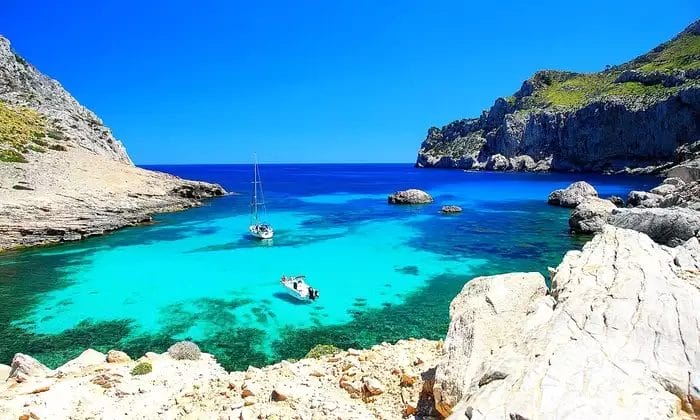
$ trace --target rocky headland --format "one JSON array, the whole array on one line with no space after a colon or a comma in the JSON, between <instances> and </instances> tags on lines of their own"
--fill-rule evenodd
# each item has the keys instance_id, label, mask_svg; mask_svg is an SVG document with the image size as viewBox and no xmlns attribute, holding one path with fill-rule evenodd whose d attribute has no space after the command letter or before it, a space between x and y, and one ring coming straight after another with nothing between
<instances>
[{"instance_id":1,"label":"rocky headland","mask_svg":"<svg viewBox=\"0 0 700 420\"><path fill-rule=\"evenodd\" d=\"M700 21L696 21L674 38L627 63L609 68L601 72L588 74L549 70L537 72L513 96L497 99L492 107L477 118L458 120L439 128L431 127L419 150L416 165L420 167L528 171L579 171L645 173L657 173L686 161L685 146L700 139ZM687 170L700 171L700 165L697 161Z\"/></svg>"},{"instance_id":2,"label":"rocky headland","mask_svg":"<svg viewBox=\"0 0 700 420\"><path fill-rule=\"evenodd\" d=\"M138 168L133 165L124 147L96 115L80 104L56 81L44 75L11 49L8 39L0 37L0 250L80 239L123 227L149 221L152 213L180 210L200 204L202 199L225 194L223 188L213 184L183 180L174 176Z\"/></svg>"}]
</instances>

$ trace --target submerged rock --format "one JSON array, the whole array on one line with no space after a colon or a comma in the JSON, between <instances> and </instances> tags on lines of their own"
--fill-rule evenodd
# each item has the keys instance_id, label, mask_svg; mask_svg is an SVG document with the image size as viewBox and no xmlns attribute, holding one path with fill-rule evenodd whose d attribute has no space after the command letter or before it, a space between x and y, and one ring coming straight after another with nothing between
<instances>
[{"instance_id":1,"label":"submerged rock","mask_svg":"<svg viewBox=\"0 0 700 420\"><path fill-rule=\"evenodd\" d=\"M617 207L613 202L595 197L589 197L575 208L572 212L568 223L572 231L579 233L584 233L588 234L601 231L611 214Z\"/></svg>"},{"instance_id":2,"label":"submerged rock","mask_svg":"<svg viewBox=\"0 0 700 420\"><path fill-rule=\"evenodd\" d=\"M410 189L403 191L398 191L388 196L388 204L423 204L432 203L433 199L427 192L417 189Z\"/></svg>"},{"instance_id":3,"label":"submerged rock","mask_svg":"<svg viewBox=\"0 0 700 420\"><path fill-rule=\"evenodd\" d=\"M574 208L589 197L597 197L598 194L594 187L584 181L579 181L570 185L566 188L553 191L548 198L548 204Z\"/></svg>"}]
</instances>

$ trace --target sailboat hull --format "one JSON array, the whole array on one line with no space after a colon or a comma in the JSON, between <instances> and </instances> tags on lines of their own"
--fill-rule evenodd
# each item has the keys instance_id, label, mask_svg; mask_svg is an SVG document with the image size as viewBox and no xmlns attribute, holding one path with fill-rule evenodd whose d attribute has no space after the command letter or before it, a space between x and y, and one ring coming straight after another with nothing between
<instances>
[{"instance_id":1,"label":"sailboat hull","mask_svg":"<svg viewBox=\"0 0 700 420\"><path fill-rule=\"evenodd\" d=\"M250 225L249 230L251 234L252 235L260 239L270 239L274 236L274 232L270 227L266 228L261 227L261 225Z\"/></svg>"}]
</instances>

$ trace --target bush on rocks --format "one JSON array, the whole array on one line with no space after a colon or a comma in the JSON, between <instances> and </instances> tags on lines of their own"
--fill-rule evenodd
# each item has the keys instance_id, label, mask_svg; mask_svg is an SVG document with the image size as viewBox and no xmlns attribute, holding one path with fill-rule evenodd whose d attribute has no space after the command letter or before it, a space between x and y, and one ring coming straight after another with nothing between
<instances>
[{"instance_id":1,"label":"bush on rocks","mask_svg":"<svg viewBox=\"0 0 700 420\"><path fill-rule=\"evenodd\" d=\"M341 351L341 349L335 346L326 344L318 344L311 349L306 355L305 358L315 358L317 359L323 356L332 355Z\"/></svg>"},{"instance_id":2,"label":"bush on rocks","mask_svg":"<svg viewBox=\"0 0 700 420\"><path fill-rule=\"evenodd\" d=\"M173 358L177 360L198 360L201 355L201 351L198 346L194 342L188 341L182 341L174 344L168 349L168 354Z\"/></svg>"},{"instance_id":3,"label":"bush on rocks","mask_svg":"<svg viewBox=\"0 0 700 420\"><path fill-rule=\"evenodd\" d=\"M144 375L152 372L153 368L151 363L147 361L144 361L139 363L131 370L131 374L135 376L138 375Z\"/></svg>"}]
</instances>

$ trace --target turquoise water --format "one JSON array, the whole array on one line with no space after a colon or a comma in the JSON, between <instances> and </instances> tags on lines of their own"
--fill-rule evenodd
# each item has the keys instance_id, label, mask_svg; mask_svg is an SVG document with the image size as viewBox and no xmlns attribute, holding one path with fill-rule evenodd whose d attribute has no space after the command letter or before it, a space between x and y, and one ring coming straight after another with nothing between
<instances>
[{"instance_id":1,"label":"turquoise water","mask_svg":"<svg viewBox=\"0 0 700 420\"><path fill-rule=\"evenodd\" d=\"M268 208L268 220L276 229L275 239L264 243L247 236L251 166L172 166L155 168L190 178L219 182L229 190L243 193L209 201L203 208L157 216L154 225L125 229L105 236L71 244L0 255L0 362L8 362L16 351L26 352L55 367L90 346L102 350L118 347L137 357L145 351L162 351L176 340L193 339L231 370L302 356L317 343L357 348L413 336L439 338L446 332L448 304L466 281L475 276L510 271L545 271L548 265L556 265L566 250L580 247L582 239L570 236L567 229L568 210L545 205L547 193L578 179L588 179L603 196L654 186L654 179L553 174L474 173L439 170L417 170L408 165L269 165L261 167ZM278 283L281 274L306 274L310 283L321 291L321 300L310 304L298 302L286 295ZM426 188L436 199L436 204L424 206L388 206L386 193L409 187ZM448 216L438 213L441 204L459 204L465 212Z\"/></svg>"}]
</instances>

